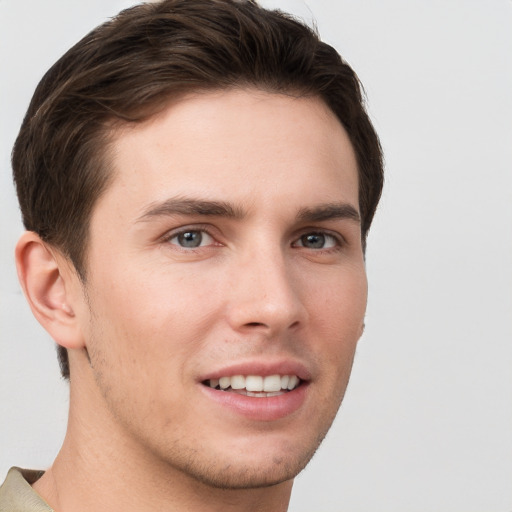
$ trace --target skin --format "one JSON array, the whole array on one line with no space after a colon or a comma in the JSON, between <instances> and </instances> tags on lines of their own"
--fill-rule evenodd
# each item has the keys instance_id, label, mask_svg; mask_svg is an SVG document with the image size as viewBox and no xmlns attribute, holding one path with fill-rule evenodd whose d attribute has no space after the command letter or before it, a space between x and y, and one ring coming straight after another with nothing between
<instances>
[{"instance_id":1,"label":"skin","mask_svg":"<svg viewBox=\"0 0 512 512\"><path fill-rule=\"evenodd\" d=\"M33 487L57 510L286 510L294 477L305 466L330 427L344 395L366 308L367 286L358 215L357 167L353 149L341 124L321 100L250 90L232 90L192 95L167 107L162 113L144 124L123 128L115 135L111 153L114 179L93 210L87 259L87 283L81 284L70 264L56 251L43 245L33 233L24 235L17 249L20 278L35 314L57 342L68 348L71 366L70 415L66 439L55 463ZM210 373L236 365L299 365L308 374L304 397L292 412L271 420L249 417L210 398L201 381ZM226 202L236 215L173 211L176 200ZM183 230L203 239L197 248L181 247ZM317 219L303 212L324 212Z\"/></svg>"}]
</instances>

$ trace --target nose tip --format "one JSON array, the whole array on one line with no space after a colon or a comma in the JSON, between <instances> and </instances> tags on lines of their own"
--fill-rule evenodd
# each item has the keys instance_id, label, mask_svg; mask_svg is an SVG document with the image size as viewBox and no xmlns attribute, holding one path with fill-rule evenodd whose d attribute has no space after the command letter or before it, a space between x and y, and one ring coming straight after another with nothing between
<instances>
[{"instance_id":1,"label":"nose tip","mask_svg":"<svg viewBox=\"0 0 512 512\"><path fill-rule=\"evenodd\" d=\"M233 329L240 331L260 331L268 335L273 335L283 331L290 330L298 327L301 322L299 319L299 308L290 302L282 302L278 304L273 303L268 299L259 299L253 296L250 301L240 302L231 308L230 319Z\"/></svg>"},{"instance_id":2,"label":"nose tip","mask_svg":"<svg viewBox=\"0 0 512 512\"><path fill-rule=\"evenodd\" d=\"M270 265L266 264L264 269L258 269L257 265L251 268L245 267L242 272L243 276L234 287L228 314L232 328L239 331L260 331L267 335L272 335L284 331L298 328L305 319L306 313L301 297L299 283L293 279L284 262L274 262Z\"/></svg>"}]
</instances>

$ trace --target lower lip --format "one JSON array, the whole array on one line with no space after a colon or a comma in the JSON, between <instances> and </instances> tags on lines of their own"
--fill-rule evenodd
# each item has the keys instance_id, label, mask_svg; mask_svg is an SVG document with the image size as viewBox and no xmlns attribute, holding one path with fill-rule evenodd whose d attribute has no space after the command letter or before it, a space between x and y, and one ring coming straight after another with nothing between
<instances>
[{"instance_id":1,"label":"lower lip","mask_svg":"<svg viewBox=\"0 0 512 512\"><path fill-rule=\"evenodd\" d=\"M218 390L201 384L203 391L209 399L234 412L252 420L261 421L274 421L290 415L298 410L304 403L306 396L308 384L303 381L300 386L291 391L286 392L281 395L270 397L252 397L235 393Z\"/></svg>"}]
</instances>

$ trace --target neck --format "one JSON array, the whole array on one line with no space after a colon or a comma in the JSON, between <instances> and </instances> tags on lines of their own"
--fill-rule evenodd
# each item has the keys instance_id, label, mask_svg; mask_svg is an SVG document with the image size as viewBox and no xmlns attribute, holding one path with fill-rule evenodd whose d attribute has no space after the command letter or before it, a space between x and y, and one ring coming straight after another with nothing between
<instances>
[{"instance_id":1,"label":"neck","mask_svg":"<svg viewBox=\"0 0 512 512\"><path fill-rule=\"evenodd\" d=\"M249 489L221 489L210 486L175 468L166 461L160 460L124 431L110 414L106 414L103 397L80 393L71 381L70 410L67 433L62 447L51 468L34 484L34 488L53 509L60 512L75 512L92 509L98 512L111 512L116 510L146 512L157 510L164 512L183 511L219 512L242 511L252 512L263 511L283 512L287 510L293 481L288 481L268 487Z\"/></svg>"}]
</instances>

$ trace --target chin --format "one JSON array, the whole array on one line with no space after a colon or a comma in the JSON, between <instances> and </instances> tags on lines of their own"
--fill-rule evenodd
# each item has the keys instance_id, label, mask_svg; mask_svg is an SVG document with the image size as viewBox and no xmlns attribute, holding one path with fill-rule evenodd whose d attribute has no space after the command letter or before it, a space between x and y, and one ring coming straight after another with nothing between
<instances>
[{"instance_id":1,"label":"chin","mask_svg":"<svg viewBox=\"0 0 512 512\"><path fill-rule=\"evenodd\" d=\"M272 464L267 463L259 466L249 465L245 465L241 463L236 464L236 467L228 466L221 469L208 467L197 468L189 467L187 470L188 475L206 486L218 489L230 490L253 489L271 487L294 479L297 474L304 468L308 461L300 465L272 463Z\"/></svg>"},{"instance_id":2,"label":"chin","mask_svg":"<svg viewBox=\"0 0 512 512\"><path fill-rule=\"evenodd\" d=\"M290 446L285 450L281 449L271 452L258 450L253 456L241 453L235 458L224 458L219 455L213 462L209 463L200 457L198 452L180 467L175 466L176 461L170 462L174 467L195 480L209 487L228 490L255 489L275 486L282 483L292 481L306 466L318 448L325 435L324 434L306 448L301 442Z\"/></svg>"}]
</instances>

